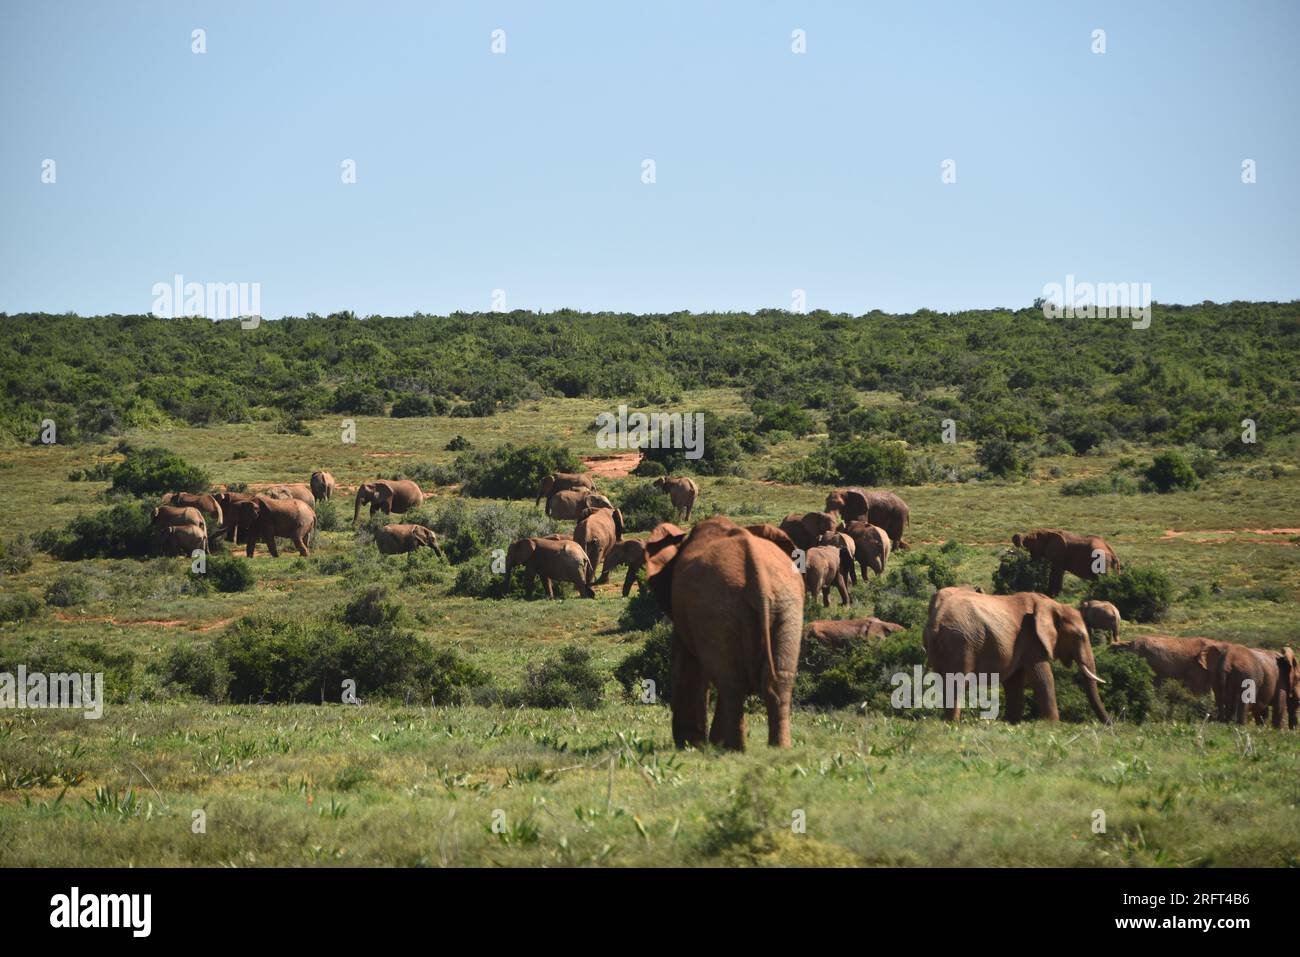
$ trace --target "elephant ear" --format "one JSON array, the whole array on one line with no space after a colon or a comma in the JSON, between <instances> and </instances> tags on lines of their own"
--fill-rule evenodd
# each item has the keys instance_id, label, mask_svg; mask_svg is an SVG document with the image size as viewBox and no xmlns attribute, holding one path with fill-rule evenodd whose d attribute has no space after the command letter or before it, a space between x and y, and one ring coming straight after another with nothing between
<instances>
[{"instance_id":1,"label":"elephant ear","mask_svg":"<svg viewBox=\"0 0 1300 957\"><path fill-rule=\"evenodd\" d=\"M667 533L661 524L655 531L645 545L647 582L652 594L663 611L671 620L672 614L671 599L673 570L678 552L682 543L686 537L686 533L676 534Z\"/></svg>"},{"instance_id":2,"label":"elephant ear","mask_svg":"<svg viewBox=\"0 0 1300 957\"><path fill-rule=\"evenodd\" d=\"M1032 630L1035 638L1045 650L1049 659L1055 660L1058 634L1057 623L1057 615L1048 600L1037 600L1034 606L1034 610L1025 616L1024 627Z\"/></svg>"},{"instance_id":3,"label":"elephant ear","mask_svg":"<svg viewBox=\"0 0 1300 957\"><path fill-rule=\"evenodd\" d=\"M1024 542L1025 540L1023 535L1019 533L1014 533L1011 540L1014 547L1019 548L1024 547Z\"/></svg>"},{"instance_id":4,"label":"elephant ear","mask_svg":"<svg viewBox=\"0 0 1300 957\"><path fill-rule=\"evenodd\" d=\"M845 506L853 505L854 509L865 515L869 512L869 503L865 494L859 491L851 490L844 493L844 502Z\"/></svg>"}]
</instances>

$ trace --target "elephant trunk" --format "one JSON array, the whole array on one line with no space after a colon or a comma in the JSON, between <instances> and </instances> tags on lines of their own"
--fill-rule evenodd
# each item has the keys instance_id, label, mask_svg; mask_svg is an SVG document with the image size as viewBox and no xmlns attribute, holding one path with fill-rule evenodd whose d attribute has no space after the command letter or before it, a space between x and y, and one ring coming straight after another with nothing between
<instances>
[{"instance_id":1,"label":"elephant trunk","mask_svg":"<svg viewBox=\"0 0 1300 957\"><path fill-rule=\"evenodd\" d=\"M356 523L359 517L359 513L363 503L363 493L359 488L356 498L354 508L354 524Z\"/></svg>"}]
</instances>

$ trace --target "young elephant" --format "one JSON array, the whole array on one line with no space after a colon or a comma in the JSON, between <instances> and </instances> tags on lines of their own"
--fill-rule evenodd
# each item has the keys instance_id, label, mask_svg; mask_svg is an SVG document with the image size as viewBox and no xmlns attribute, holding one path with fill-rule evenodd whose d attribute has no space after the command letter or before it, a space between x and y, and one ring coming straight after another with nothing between
<instances>
[{"instance_id":1,"label":"young elephant","mask_svg":"<svg viewBox=\"0 0 1300 957\"><path fill-rule=\"evenodd\" d=\"M855 568L854 559L856 552L856 543L854 539L841 530L833 535L828 544L837 545L842 549L841 573L847 580L849 584L856 586L858 580Z\"/></svg>"},{"instance_id":2,"label":"young elephant","mask_svg":"<svg viewBox=\"0 0 1300 957\"><path fill-rule=\"evenodd\" d=\"M261 494L268 498L281 499L293 499L304 503L314 508L316 498L310 486L305 483L287 483L272 486L264 490Z\"/></svg>"},{"instance_id":3,"label":"young elephant","mask_svg":"<svg viewBox=\"0 0 1300 957\"><path fill-rule=\"evenodd\" d=\"M208 494L199 494L179 492L172 492L164 495L162 499L162 504L170 506L195 508L211 521L212 527L219 528L224 524L223 512L220 504L215 496Z\"/></svg>"},{"instance_id":4,"label":"young elephant","mask_svg":"<svg viewBox=\"0 0 1300 957\"><path fill-rule=\"evenodd\" d=\"M208 537L204 528L191 525L177 525L158 528L155 540L160 554L165 556L190 555L197 550L209 552Z\"/></svg>"},{"instance_id":5,"label":"young elephant","mask_svg":"<svg viewBox=\"0 0 1300 957\"><path fill-rule=\"evenodd\" d=\"M206 529L204 518L198 509L192 507L172 506L165 505L154 508L151 514L151 523L155 529L176 526L188 525Z\"/></svg>"},{"instance_id":6,"label":"young elephant","mask_svg":"<svg viewBox=\"0 0 1300 957\"><path fill-rule=\"evenodd\" d=\"M411 552L421 547L431 548L439 557L443 555L435 532L427 527L416 524L391 524L382 527L375 534L376 543L380 552L387 555Z\"/></svg>"},{"instance_id":7,"label":"young elephant","mask_svg":"<svg viewBox=\"0 0 1300 957\"><path fill-rule=\"evenodd\" d=\"M592 574L591 564L586 552L574 542L540 538L528 538L515 541L507 551L502 594L508 593L512 571L522 564L526 574L525 594L531 599L534 576L541 575L548 599L553 597L552 580L574 583L582 597L595 598L595 593L589 584Z\"/></svg>"},{"instance_id":8,"label":"young elephant","mask_svg":"<svg viewBox=\"0 0 1300 957\"><path fill-rule=\"evenodd\" d=\"M567 520L576 520L588 509L613 509L613 504L607 497L587 489L571 489L554 493L546 499L545 514L553 518Z\"/></svg>"},{"instance_id":9,"label":"young elephant","mask_svg":"<svg viewBox=\"0 0 1300 957\"><path fill-rule=\"evenodd\" d=\"M653 486L667 492L674 509L685 514L682 519L689 522L691 512L699 493L699 488L695 481L688 477L661 477L654 481Z\"/></svg>"},{"instance_id":10,"label":"young elephant","mask_svg":"<svg viewBox=\"0 0 1300 957\"><path fill-rule=\"evenodd\" d=\"M548 498L553 494L557 492L575 489L583 489L590 490L594 489L593 481L589 475L580 473L567 473L555 472L542 478L539 484L537 495L535 501L535 507L544 498Z\"/></svg>"},{"instance_id":11,"label":"young elephant","mask_svg":"<svg viewBox=\"0 0 1300 957\"><path fill-rule=\"evenodd\" d=\"M1086 623L1090 629L1106 630L1109 634L1108 644L1118 641L1121 622L1121 615L1117 607L1109 602L1093 600L1084 600L1079 607Z\"/></svg>"},{"instance_id":12,"label":"young elephant","mask_svg":"<svg viewBox=\"0 0 1300 957\"><path fill-rule=\"evenodd\" d=\"M816 599L816 595L820 593L824 606L829 607L829 593L831 586L835 587L840 596L842 605L852 603L851 597L846 589L842 569L850 560L845 550L837 545L819 545L808 550L805 555L804 579L805 591Z\"/></svg>"},{"instance_id":13,"label":"young elephant","mask_svg":"<svg viewBox=\"0 0 1300 957\"><path fill-rule=\"evenodd\" d=\"M586 509L578 519L573 535L573 541L587 553L590 563L590 573L594 576L602 562L607 562L608 551L622 538L623 528L623 518L619 509ZM604 584L609 580L607 569L597 583Z\"/></svg>"},{"instance_id":14,"label":"young elephant","mask_svg":"<svg viewBox=\"0 0 1300 957\"><path fill-rule=\"evenodd\" d=\"M841 649L850 645L853 638L872 639L882 638L889 634L903 630L903 626L873 617L844 620L822 620L811 622L805 634L834 649Z\"/></svg>"},{"instance_id":15,"label":"young elephant","mask_svg":"<svg viewBox=\"0 0 1300 957\"><path fill-rule=\"evenodd\" d=\"M377 512L402 514L420 506L425 500L424 493L417 483L407 480L374 480L358 486L354 507L354 525L358 520L361 507L366 504L370 505L369 515L373 517Z\"/></svg>"},{"instance_id":16,"label":"young elephant","mask_svg":"<svg viewBox=\"0 0 1300 957\"><path fill-rule=\"evenodd\" d=\"M1177 680L1194 694L1203 695L1213 691L1216 704L1216 712L1222 712L1222 690L1218 677L1220 660L1230 644L1202 637L1182 637L1150 635L1117 642L1111 646L1115 652L1135 655L1146 661L1153 671L1157 688L1166 680Z\"/></svg>"},{"instance_id":17,"label":"young elephant","mask_svg":"<svg viewBox=\"0 0 1300 957\"><path fill-rule=\"evenodd\" d=\"M315 500L330 500L338 485L330 472L317 470L311 475L309 484Z\"/></svg>"},{"instance_id":18,"label":"young elephant","mask_svg":"<svg viewBox=\"0 0 1300 957\"><path fill-rule=\"evenodd\" d=\"M853 521L844 526L844 532L853 538L856 547L855 556L862 572L863 581L868 580L868 571L874 571L878 578L883 576L893 546L888 534L883 528L861 521Z\"/></svg>"},{"instance_id":19,"label":"young elephant","mask_svg":"<svg viewBox=\"0 0 1300 957\"><path fill-rule=\"evenodd\" d=\"M253 557L258 540L264 540L272 556L279 557L275 537L289 538L303 557L309 556L307 543L315 524L315 513L311 507L296 499L276 499L258 496L251 500L234 504L233 516L238 525L248 533L246 557Z\"/></svg>"},{"instance_id":20,"label":"young elephant","mask_svg":"<svg viewBox=\"0 0 1300 957\"><path fill-rule=\"evenodd\" d=\"M1288 647L1276 652L1231 644L1220 659L1218 669L1220 678L1222 719L1244 725L1248 709L1253 715L1257 725L1262 725L1272 708L1272 727L1282 729L1282 715L1285 707L1289 729L1297 728L1297 710L1300 705L1300 673L1293 650Z\"/></svg>"},{"instance_id":21,"label":"young elephant","mask_svg":"<svg viewBox=\"0 0 1300 957\"><path fill-rule=\"evenodd\" d=\"M780 528L799 548L806 552L818 545L825 544L835 533L837 525L836 517L826 512L810 512L802 514L791 513L782 520Z\"/></svg>"}]
</instances>

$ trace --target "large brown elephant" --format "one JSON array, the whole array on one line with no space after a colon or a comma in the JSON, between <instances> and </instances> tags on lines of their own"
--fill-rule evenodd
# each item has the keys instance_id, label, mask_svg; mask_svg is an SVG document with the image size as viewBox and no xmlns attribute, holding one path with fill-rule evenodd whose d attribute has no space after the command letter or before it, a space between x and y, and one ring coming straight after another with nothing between
<instances>
[{"instance_id":1,"label":"large brown elephant","mask_svg":"<svg viewBox=\"0 0 1300 957\"><path fill-rule=\"evenodd\" d=\"M923 639L929 670L945 675L997 675L1005 698L1007 721L1014 723L1021 719L1026 685L1033 690L1038 717L1059 721L1051 663L1053 659L1078 664L1083 674L1083 686L1097 719L1110 723L1097 687L1099 683L1088 630L1078 610L1036 593L1024 592L1011 595L985 595L960 586L940 589L931 599ZM945 701L945 717L955 721L960 715L961 701Z\"/></svg>"},{"instance_id":2,"label":"large brown elephant","mask_svg":"<svg viewBox=\"0 0 1300 957\"><path fill-rule=\"evenodd\" d=\"M717 703L708 740L730 749L745 749L744 701L752 693L762 694L767 709L769 746L790 747L790 708L803 628L803 583L788 557L778 546L746 531L722 516L702 520L687 535L667 535L647 543L648 584L657 602L673 622L672 666L672 725L676 746L702 745L706 739L709 686L717 687Z\"/></svg>"},{"instance_id":3,"label":"large brown elephant","mask_svg":"<svg viewBox=\"0 0 1300 957\"><path fill-rule=\"evenodd\" d=\"M545 514L553 518L565 520L577 520L586 509L614 509L613 503L605 496L587 489L571 489L554 493L546 499Z\"/></svg>"},{"instance_id":4,"label":"large brown elephant","mask_svg":"<svg viewBox=\"0 0 1300 957\"><path fill-rule=\"evenodd\" d=\"M589 583L592 575L592 567L586 552L574 542L543 538L528 538L515 541L507 551L502 594L508 593L511 575L515 568L523 565L526 575L525 594L531 598L534 576L540 575L548 598L555 598L551 581L566 581L574 584L583 597L594 598L595 594Z\"/></svg>"},{"instance_id":5,"label":"large brown elephant","mask_svg":"<svg viewBox=\"0 0 1300 957\"><path fill-rule=\"evenodd\" d=\"M845 523L861 520L884 529L888 535L894 548L906 549L907 545L903 541L903 534L910 521L910 509L904 500L895 493L885 490L867 490L856 487L836 489L827 496L825 511L838 513Z\"/></svg>"},{"instance_id":6,"label":"large brown elephant","mask_svg":"<svg viewBox=\"0 0 1300 957\"><path fill-rule=\"evenodd\" d=\"M1064 572L1068 571L1077 577L1089 581L1096 580L1100 575L1120 570L1120 563L1111 548L1101 536L1079 535L1057 529L1038 529L1026 535L1014 534L1011 543L1018 548L1023 548L1036 558L1047 561L1051 569L1047 594L1052 597L1059 595L1062 589Z\"/></svg>"},{"instance_id":7,"label":"large brown elephant","mask_svg":"<svg viewBox=\"0 0 1300 957\"><path fill-rule=\"evenodd\" d=\"M190 525L160 527L155 532L155 543L160 554L165 556L190 555L197 550L209 552L207 531L203 528Z\"/></svg>"},{"instance_id":8,"label":"large brown elephant","mask_svg":"<svg viewBox=\"0 0 1300 957\"><path fill-rule=\"evenodd\" d=\"M304 503L314 508L316 498L310 486L306 483L286 483L273 485L263 490L260 494L266 497L276 499L293 499Z\"/></svg>"},{"instance_id":9,"label":"large brown elephant","mask_svg":"<svg viewBox=\"0 0 1300 957\"><path fill-rule=\"evenodd\" d=\"M573 541L587 553L590 563L590 571L593 577L606 559L610 549L622 538L623 528L623 519L621 511L614 509L589 509L581 514L575 526L573 537ZM602 585L608 581L608 573L604 572L597 583Z\"/></svg>"},{"instance_id":10,"label":"large brown elephant","mask_svg":"<svg viewBox=\"0 0 1300 957\"><path fill-rule=\"evenodd\" d=\"M666 491L674 508L682 514L683 520L689 522L692 509L698 497L699 491L697 483L689 477L662 477L655 480L653 486Z\"/></svg>"},{"instance_id":11,"label":"large brown elephant","mask_svg":"<svg viewBox=\"0 0 1300 957\"><path fill-rule=\"evenodd\" d=\"M309 555L308 542L315 525L315 512L311 507L294 498L278 499L258 495L251 500L235 503L230 518L247 533L246 557L253 557L257 541L264 540L273 558L278 556L276 537L289 539L304 558Z\"/></svg>"},{"instance_id":12,"label":"large brown elephant","mask_svg":"<svg viewBox=\"0 0 1300 957\"><path fill-rule=\"evenodd\" d=\"M645 567L647 542L651 540L656 541L666 536L684 536L688 533L675 524L665 522L656 526L647 540L623 539L614 544L606 554L604 566L600 581L607 581L611 570L625 564L628 569L623 586L622 595L627 597L640 569Z\"/></svg>"},{"instance_id":13,"label":"large brown elephant","mask_svg":"<svg viewBox=\"0 0 1300 957\"><path fill-rule=\"evenodd\" d=\"M177 507L188 507L197 509L210 519L213 529L223 527L224 521L222 508L215 495L178 492L166 493L162 498L162 504Z\"/></svg>"},{"instance_id":14,"label":"large brown elephant","mask_svg":"<svg viewBox=\"0 0 1300 957\"><path fill-rule=\"evenodd\" d=\"M904 630L903 626L874 617L868 617L859 619L835 620L821 620L810 622L805 636L813 638L827 646L836 649L848 647L855 638L871 640L879 639L896 632Z\"/></svg>"},{"instance_id":15,"label":"large brown elephant","mask_svg":"<svg viewBox=\"0 0 1300 957\"><path fill-rule=\"evenodd\" d=\"M232 492L219 492L215 497L223 512L224 520L224 529L227 541L238 544L247 542L247 531L240 528L234 517L234 507L239 503L253 500L256 496L252 493Z\"/></svg>"},{"instance_id":16,"label":"large brown elephant","mask_svg":"<svg viewBox=\"0 0 1300 957\"><path fill-rule=\"evenodd\" d=\"M1152 669L1156 686L1160 686L1166 679L1180 682L1192 693L1200 695L1214 692L1217 714L1222 712L1222 690L1217 681L1220 660L1231 643L1200 637L1179 637L1159 635L1138 636L1128 641L1118 641L1110 646L1116 652L1135 655L1143 659Z\"/></svg>"},{"instance_id":17,"label":"large brown elephant","mask_svg":"<svg viewBox=\"0 0 1300 957\"><path fill-rule=\"evenodd\" d=\"M370 516L380 512L385 514L404 513L416 508L423 504L425 496L417 483L407 480L374 480L358 486L354 509L354 524L358 519L361 507L366 504L370 505Z\"/></svg>"},{"instance_id":18,"label":"large brown elephant","mask_svg":"<svg viewBox=\"0 0 1300 957\"><path fill-rule=\"evenodd\" d=\"M758 537L776 544L787 556L791 556L798 546L785 532L773 525L765 523L746 526L746 531Z\"/></svg>"},{"instance_id":19,"label":"large brown elephant","mask_svg":"<svg viewBox=\"0 0 1300 957\"><path fill-rule=\"evenodd\" d=\"M400 554L410 552L422 547L429 547L439 556L443 555L435 531L424 526L416 524L392 524L381 527L374 535L379 551L383 554Z\"/></svg>"},{"instance_id":20,"label":"large brown elephant","mask_svg":"<svg viewBox=\"0 0 1300 957\"><path fill-rule=\"evenodd\" d=\"M535 506L544 498L549 498L553 494L557 492L576 489L594 490L593 481L589 475L581 473L568 473L556 472L543 477L539 483L537 495L535 499Z\"/></svg>"},{"instance_id":21,"label":"large brown elephant","mask_svg":"<svg viewBox=\"0 0 1300 957\"><path fill-rule=\"evenodd\" d=\"M1119 640L1119 632L1122 619L1121 613L1115 605L1109 602L1094 600L1086 600L1081 602L1079 607L1086 623L1090 629L1105 630L1109 636L1108 644Z\"/></svg>"},{"instance_id":22,"label":"large brown elephant","mask_svg":"<svg viewBox=\"0 0 1300 957\"><path fill-rule=\"evenodd\" d=\"M309 483L313 495L316 500L330 500L337 487L337 483L330 472L317 470L311 475Z\"/></svg>"},{"instance_id":23,"label":"large brown elephant","mask_svg":"<svg viewBox=\"0 0 1300 957\"><path fill-rule=\"evenodd\" d=\"M814 602L819 592L824 606L829 606L829 591L833 587L838 591L842 605L853 603L845 585L843 568L852 561L846 550L837 545L818 545L805 552L803 578L806 592L813 597Z\"/></svg>"},{"instance_id":24,"label":"large brown elephant","mask_svg":"<svg viewBox=\"0 0 1300 957\"><path fill-rule=\"evenodd\" d=\"M151 516L151 524L155 529L179 526L194 526L206 530L206 525L203 515L197 508L185 506L162 505L153 509Z\"/></svg>"},{"instance_id":25,"label":"large brown elephant","mask_svg":"<svg viewBox=\"0 0 1300 957\"><path fill-rule=\"evenodd\" d=\"M799 548L806 552L817 545L827 542L835 532L838 524L834 515L824 512L808 512L803 514L791 513L782 520L780 528Z\"/></svg>"},{"instance_id":26,"label":"large brown elephant","mask_svg":"<svg viewBox=\"0 0 1300 957\"><path fill-rule=\"evenodd\" d=\"M1297 729L1297 710L1300 705L1300 673L1293 650L1287 646L1278 652L1230 644L1218 663L1219 683L1221 690L1221 719L1244 725L1248 711L1253 714L1257 725L1262 725L1272 709L1272 727L1281 729L1284 708L1289 729Z\"/></svg>"},{"instance_id":27,"label":"large brown elephant","mask_svg":"<svg viewBox=\"0 0 1300 957\"><path fill-rule=\"evenodd\" d=\"M870 571L874 571L878 578L883 576L892 548L892 542L887 532L880 527L861 521L853 521L844 526L844 532L852 538L855 544L855 557L861 569L864 582L868 579Z\"/></svg>"}]
</instances>

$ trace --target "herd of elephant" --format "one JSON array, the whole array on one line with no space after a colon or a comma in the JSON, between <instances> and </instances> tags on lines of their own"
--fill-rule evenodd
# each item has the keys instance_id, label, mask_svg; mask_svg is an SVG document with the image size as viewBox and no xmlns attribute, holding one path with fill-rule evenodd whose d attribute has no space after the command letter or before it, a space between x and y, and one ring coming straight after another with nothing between
<instances>
[{"instance_id":1,"label":"herd of elephant","mask_svg":"<svg viewBox=\"0 0 1300 957\"><path fill-rule=\"evenodd\" d=\"M903 538L911 516L906 502L892 491L845 488L830 492L823 511L787 515L780 523L742 526L716 515L685 529L669 521L658 524L644 540L625 538L622 512L583 473L553 473L541 479L535 500L551 518L575 521L573 532L518 539L506 549L503 595L515 570L524 570L528 595L539 576L548 597L554 597L553 582L570 582L586 598L619 566L628 568L621 592L626 598L643 569L648 590L673 625L671 665L673 738L677 746L711 744L744 749L746 698L757 693L767 707L769 745L790 746L790 707L802 641L809 638L835 648L904 629L875 617L804 622L805 595L828 606L833 588L844 606L853 603L847 586L872 573L882 577L892 550L908 548ZM1078 609L1057 601L1066 571L1089 582L1121 568L1118 558L1104 538L1040 528L1011 538L1012 544L1048 564L1047 593L986 594L969 584L939 589L931 599L923 637L928 669L944 676L995 675L1005 694L1005 718L1014 723L1023 715L1025 689L1033 691L1037 717L1058 720L1052 661L1078 665L1092 711L1103 723L1111 720L1102 703L1089 629L1106 631L1114 649L1142 656L1161 680L1181 680L1194 694L1213 692L1219 719L1244 723L1249 711L1261 725L1272 708L1272 725L1296 727L1300 679L1293 650L1265 651L1211 639L1151 636L1119 641L1120 612L1108 602L1083 601ZM277 556L276 538L289 538L304 557L315 522L314 502L331 498L337 487L331 474L318 471L305 483L272 486L257 493L169 494L153 513L159 548L168 555L207 547L205 515L233 542L245 541L250 558L259 539ZM371 513L402 514L422 505L425 495L414 481L375 480L358 486L353 519L367 503ZM376 532L377 548L387 555L428 547L442 554L435 532L421 524L388 524ZM700 491L690 477L662 477L653 484L667 495L682 521L688 522ZM944 700L944 716L955 721L961 714L960 700ZM712 725L707 724L710 693L715 695Z\"/></svg>"}]
</instances>

